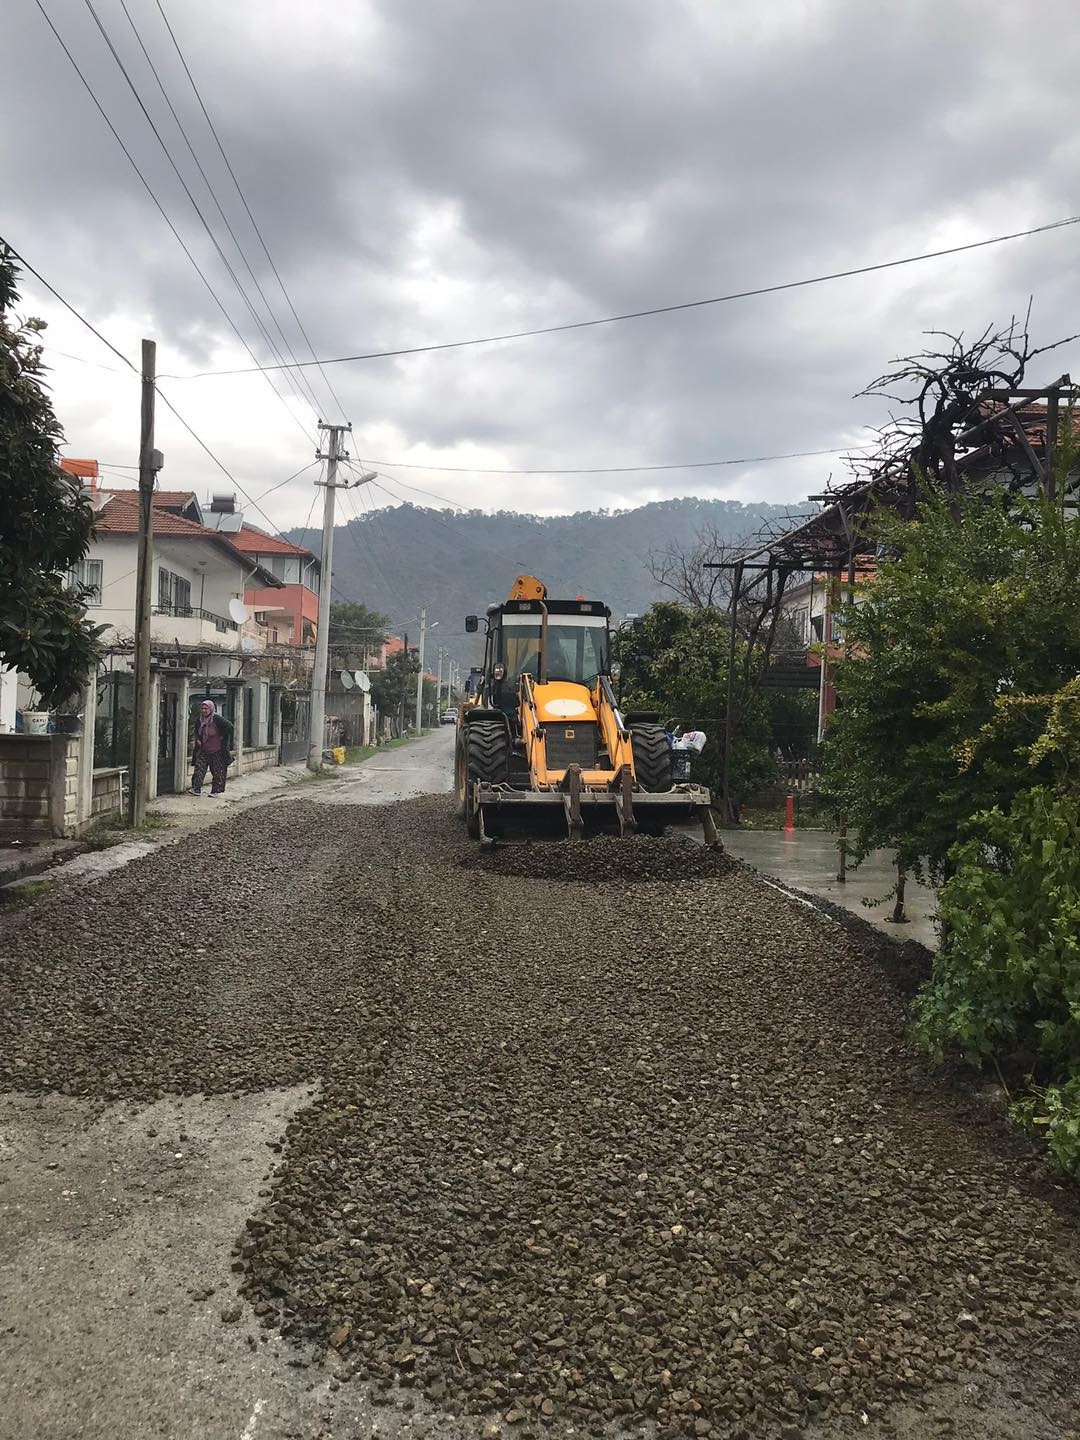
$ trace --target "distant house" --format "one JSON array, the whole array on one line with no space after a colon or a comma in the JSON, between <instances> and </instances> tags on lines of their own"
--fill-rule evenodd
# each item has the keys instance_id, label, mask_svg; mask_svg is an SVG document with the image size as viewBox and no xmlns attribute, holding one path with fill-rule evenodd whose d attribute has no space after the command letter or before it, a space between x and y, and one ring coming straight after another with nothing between
<instances>
[{"instance_id":1,"label":"distant house","mask_svg":"<svg viewBox=\"0 0 1080 1440\"><path fill-rule=\"evenodd\" d=\"M320 563L311 551L243 523L228 539L234 547L249 558L262 574L271 577L270 586L249 583L245 591L245 602L251 610L264 616L264 622L277 643L299 646L314 645L317 631L319 599Z\"/></svg>"}]
</instances>

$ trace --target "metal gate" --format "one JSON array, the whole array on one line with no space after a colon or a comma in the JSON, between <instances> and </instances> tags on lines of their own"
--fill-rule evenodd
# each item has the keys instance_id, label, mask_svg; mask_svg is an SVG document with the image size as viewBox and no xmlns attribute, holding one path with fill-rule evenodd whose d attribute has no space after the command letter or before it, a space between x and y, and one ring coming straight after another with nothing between
<instances>
[{"instance_id":1,"label":"metal gate","mask_svg":"<svg viewBox=\"0 0 1080 1440\"><path fill-rule=\"evenodd\" d=\"M279 747L279 761L283 764L307 759L310 704L308 695L286 690L282 697L281 708L281 735Z\"/></svg>"},{"instance_id":2,"label":"metal gate","mask_svg":"<svg viewBox=\"0 0 1080 1440\"><path fill-rule=\"evenodd\" d=\"M175 776L177 736L178 698L176 693L163 687L160 696L158 722L158 743L156 781L156 793L172 793L176 787Z\"/></svg>"}]
</instances>

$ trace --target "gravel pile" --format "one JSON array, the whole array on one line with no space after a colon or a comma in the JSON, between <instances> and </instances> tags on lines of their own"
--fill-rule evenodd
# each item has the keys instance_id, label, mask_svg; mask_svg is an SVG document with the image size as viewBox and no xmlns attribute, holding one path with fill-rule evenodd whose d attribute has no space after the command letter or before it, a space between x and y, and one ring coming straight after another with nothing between
<instances>
[{"instance_id":1,"label":"gravel pile","mask_svg":"<svg viewBox=\"0 0 1080 1440\"><path fill-rule=\"evenodd\" d=\"M291 805L241 817L215 828L213 853L229 868L222 900L211 899L203 835L132 867L95 897L56 898L16 921L0 976L0 1079L9 1086L109 1095L245 1088L320 1077L321 1098L292 1121L270 1200L237 1240L238 1287L257 1314L391 1400L411 1394L443 1416L482 1415L466 1433L561 1434L625 1423L660 1435L776 1440L864 1433L900 1402L926 1406L925 1435L951 1433L942 1386L1006 1361L1046 1398L1048 1436L1063 1436L1080 1397L1062 1351L1080 1300L1079 1225L995 1121L926 1080L906 1052L902 998L839 927L735 868L665 887L612 871L606 844L508 848L463 871L466 844L442 799L377 810ZM505 867L541 864L525 881Z\"/></svg>"},{"instance_id":2,"label":"gravel pile","mask_svg":"<svg viewBox=\"0 0 1080 1440\"><path fill-rule=\"evenodd\" d=\"M601 875L607 883L627 881L673 881L714 878L728 874L736 863L722 850L711 851L676 838L639 835L624 837L600 835L572 843L564 839L473 848L461 861L465 868L531 880L555 880L594 884Z\"/></svg>"}]
</instances>

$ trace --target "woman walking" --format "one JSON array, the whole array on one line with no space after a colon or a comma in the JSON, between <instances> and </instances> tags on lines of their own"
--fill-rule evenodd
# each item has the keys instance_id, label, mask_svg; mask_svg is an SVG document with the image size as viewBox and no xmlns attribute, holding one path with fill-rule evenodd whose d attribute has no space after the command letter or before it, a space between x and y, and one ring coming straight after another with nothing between
<instances>
[{"instance_id":1,"label":"woman walking","mask_svg":"<svg viewBox=\"0 0 1080 1440\"><path fill-rule=\"evenodd\" d=\"M211 796L221 796L225 790L227 769L232 759L230 748L232 736L232 726L224 717L217 714L215 702L205 699L201 704L199 721L196 728L193 756L192 794L199 796L208 767L212 777Z\"/></svg>"}]
</instances>

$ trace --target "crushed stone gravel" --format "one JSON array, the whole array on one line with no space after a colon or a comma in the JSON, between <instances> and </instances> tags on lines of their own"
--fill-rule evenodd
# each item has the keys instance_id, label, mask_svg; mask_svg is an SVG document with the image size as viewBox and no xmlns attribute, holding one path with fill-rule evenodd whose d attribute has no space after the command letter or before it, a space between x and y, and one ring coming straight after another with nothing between
<instances>
[{"instance_id":1,"label":"crushed stone gravel","mask_svg":"<svg viewBox=\"0 0 1080 1440\"><path fill-rule=\"evenodd\" d=\"M609 881L672 881L721 877L731 872L736 863L726 852L687 845L671 838L642 835L624 837L599 835L570 846L564 839L490 847L473 847L460 862L465 869L478 869L490 874L534 880L568 881L595 884L599 874Z\"/></svg>"},{"instance_id":2,"label":"crushed stone gravel","mask_svg":"<svg viewBox=\"0 0 1080 1440\"><path fill-rule=\"evenodd\" d=\"M1069 1341L1080 1296L1079 1226L1073 1206L993 1114L932 1082L907 1050L905 1002L872 956L839 927L723 860L696 874L679 841L636 841L613 862L609 843L498 848L478 861L442 798L383 809L297 805L241 816L134 865L96 892L50 897L9 924L0 954L0 1084L102 1097L240 1090L320 1078L320 1097L290 1122L272 1192L238 1238L235 1265L240 1294L258 1315L390 1401L412 1395L442 1416L479 1415L514 1434L602 1433L615 1422L661 1435L775 1440L860 1433L899 1405L925 1407L927 1434L950 1433L934 1395L1009 1358L1041 1396L1048 1436L1063 1435L1080 1402Z\"/></svg>"}]
</instances>

